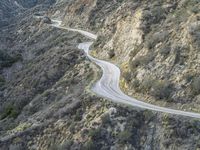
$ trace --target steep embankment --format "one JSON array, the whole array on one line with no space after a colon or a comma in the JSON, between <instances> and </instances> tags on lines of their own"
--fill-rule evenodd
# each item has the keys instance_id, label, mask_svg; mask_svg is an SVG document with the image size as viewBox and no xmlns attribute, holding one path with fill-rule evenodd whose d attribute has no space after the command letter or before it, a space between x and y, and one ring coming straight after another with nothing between
<instances>
[{"instance_id":1,"label":"steep embankment","mask_svg":"<svg viewBox=\"0 0 200 150\"><path fill-rule=\"evenodd\" d=\"M99 58L110 60L119 65L123 73L122 72L121 86L127 94L145 101L159 105L185 110L198 112L199 102L199 94L200 89L199 84L200 81L199 76L199 42L199 29L200 25L199 21L200 15L199 1L195 0L187 1L183 0L157 1L139 1L135 0L121 1L91 1L87 0L83 1L76 0L67 5L60 13L66 24L67 25L75 27L84 27L98 32L98 38L93 47L97 51L92 54Z\"/></svg>"},{"instance_id":2,"label":"steep embankment","mask_svg":"<svg viewBox=\"0 0 200 150\"><path fill-rule=\"evenodd\" d=\"M121 66L123 73L123 77L121 85L125 92L132 96L138 96L141 100L145 99L152 103L165 106L170 106L175 108L191 110L198 112L199 102L199 94L200 89L199 84L199 50L199 33L198 31L200 26L199 21L200 10L198 1L193 0L189 2L184 1L170 2L135 2L134 4L128 5L124 2L124 8L120 8L113 14L120 14L124 9L128 10L125 17L120 18L113 20L116 16L111 14L107 19L104 27L100 33L99 44L94 46L99 47L96 55L101 57L110 59ZM111 30L108 30L107 26L111 26ZM111 37L105 41L105 37Z\"/></svg>"},{"instance_id":3,"label":"steep embankment","mask_svg":"<svg viewBox=\"0 0 200 150\"><path fill-rule=\"evenodd\" d=\"M92 29L99 31L99 35L105 35L100 37L95 46L98 48L102 43L102 47L98 49L100 56L106 56L107 52L103 47L116 31L115 25L119 20L134 13L133 9L140 5L134 5L139 1L108 1L70 0L72 1L59 0L54 7L35 7L27 10L23 10L22 14L18 15L19 19L15 19L15 25L5 27L0 31L1 38L0 47L3 52L4 57L0 54L0 137L0 149L7 150L14 150L18 149L23 150L43 150L90 149L117 149L121 150L128 149L174 149L179 150L188 149L195 150L200 148L199 140L200 136L199 121L183 117L157 113L149 111L139 110L116 104L95 96L87 91L88 84L97 77L96 73L98 69L92 64L81 50L77 49L78 43L88 41L86 38L76 33L54 28L44 24L44 20L34 18L32 14L36 13L43 14L47 14L53 18L59 18L67 25L79 26L86 30ZM113 25L105 26L105 25L113 20ZM126 29L125 23L120 23L124 30ZM122 59L121 54L114 57ZM107 18L112 15L111 20L107 20ZM143 2L139 7L144 7ZM132 27L130 22L129 28ZM131 14L129 10L133 11Z\"/></svg>"}]
</instances>

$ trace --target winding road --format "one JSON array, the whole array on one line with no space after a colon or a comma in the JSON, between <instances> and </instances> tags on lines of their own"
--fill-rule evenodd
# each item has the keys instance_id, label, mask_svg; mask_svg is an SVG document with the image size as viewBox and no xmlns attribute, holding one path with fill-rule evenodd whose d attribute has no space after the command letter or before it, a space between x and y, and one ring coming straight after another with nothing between
<instances>
[{"instance_id":1,"label":"winding road","mask_svg":"<svg viewBox=\"0 0 200 150\"><path fill-rule=\"evenodd\" d=\"M101 60L97 59L93 57L89 54L89 49L93 42L83 42L85 43L80 43L77 48L84 50L90 60L100 66L103 71L103 74L100 80L93 86L91 90L98 95L109 99L115 102L120 103L127 104L132 106L159 112L167 113L177 115L185 116L200 119L200 114L198 113L189 112L162 107L143 102L129 96L128 96L122 92L119 86L120 76L120 69L115 65L111 63ZM52 26L58 28L76 32L78 32L83 35L90 38L93 41L97 39L97 35L95 35L86 31L75 29L68 28L61 26L62 22L57 20L52 20Z\"/></svg>"}]
</instances>

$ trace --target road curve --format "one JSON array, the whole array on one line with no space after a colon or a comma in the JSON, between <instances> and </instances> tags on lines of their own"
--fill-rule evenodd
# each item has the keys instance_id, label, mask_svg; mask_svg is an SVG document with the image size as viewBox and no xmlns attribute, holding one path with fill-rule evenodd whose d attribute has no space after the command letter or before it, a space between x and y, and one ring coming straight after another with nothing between
<instances>
[{"instance_id":1,"label":"road curve","mask_svg":"<svg viewBox=\"0 0 200 150\"><path fill-rule=\"evenodd\" d=\"M198 113L189 112L163 107L158 106L140 101L127 95L122 92L119 86L120 76L120 69L115 65L111 63L101 60L97 59L93 57L89 54L89 49L93 42L83 42L85 43L80 43L77 48L84 50L90 60L97 64L99 66L100 66L103 71L103 74L100 80L92 87L92 91L98 95L110 99L115 102L120 103L127 104L132 106L159 112L167 113L177 115L185 116L200 119L200 114ZM81 34L90 38L93 40L97 40L97 36L89 32L77 29L73 29L60 26L62 22L57 20L52 20L53 23L52 26L62 29L78 32Z\"/></svg>"}]
</instances>

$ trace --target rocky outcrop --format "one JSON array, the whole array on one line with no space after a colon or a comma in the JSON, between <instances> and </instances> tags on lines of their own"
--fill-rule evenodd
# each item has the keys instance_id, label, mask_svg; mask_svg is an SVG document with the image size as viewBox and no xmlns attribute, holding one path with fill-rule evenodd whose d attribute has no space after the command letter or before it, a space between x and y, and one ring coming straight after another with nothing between
<instances>
[{"instance_id":1,"label":"rocky outcrop","mask_svg":"<svg viewBox=\"0 0 200 150\"><path fill-rule=\"evenodd\" d=\"M93 54L97 57L112 61L120 66L122 70L122 76L121 86L128 94L140 97L140 99L157 100L166 102L168 106L173 106L176 102L180 109L185 109L190 104L191 108L198 107L199 99L199 84L198 70L199 58L198 54L199 40L198 36L199 24L198 9L192 9L197 1L172 0L166 1L143 0L145 1L129 0L125 1L117 0L71 0L67 1L59 0L51 7L38 6L30 9L26 9L36 5L36 1L19 1L17 3L23 7L15 21L15 25L4 27L0 32L0 124L0 149L6 150L19 149L42 150L61 149L65 150L84 149L164 149L174 149L179 150L188 149L195 150L200 148L200 136L199 121L194 119L142 110L113 103L99 97L90 92L89 88L100 75L99 69L87 59L82 51L77 49L77 44L88 39L76 33L53 28L49 26L40 19L35 19L32 14L40 14L62 20L63 25L83 28L97 32L99 36L93 47ZM1 19L9 18L12 13L5 14L0 10ZM55 1L37 1L37 4L47 4ZM12 3L8 6L12 8ZM48 17L47 22L51 22ZM9 19L5 20L10 23Z\"/></svg>"}]
</instances>

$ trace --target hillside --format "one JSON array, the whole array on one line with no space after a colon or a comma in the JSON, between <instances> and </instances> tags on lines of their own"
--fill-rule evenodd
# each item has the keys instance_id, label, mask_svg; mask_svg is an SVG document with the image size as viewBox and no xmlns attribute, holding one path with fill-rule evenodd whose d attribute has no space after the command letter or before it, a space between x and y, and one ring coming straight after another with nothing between
<instances>
[{"instance_id":1,"label":"hillside","mask_svg":"<svg viewBox=\"0 0 200 150\"><path fill-rule=\"evenodd\" d=\"M199 51L198 51L200 44L199 31L200 23L199 25L200 14L199 1L195 0L187 1L183 0L171 1L127 1L84 1L85 4L77 0L66 8L67 12L65 16L66 24L70 26L86 27L94 31L98 32L98 39L93 47L94 50L93 55L99 58L111 61L120 66L122 72L121 86L127 94L153 104L160 105L185 110L198 112L199 104L199 94L200 89L199 84Z\"/></svg>"},{"instance_id":2,"label":"hillside","mask_svg":"<svg viewBox=\"0 0 200 150\"><path fill-rule=\"evenodd\" d=\"M0 132L0 150L92 150L169 150L200 150L200 120L193 118L156 112L113 102L97 95L90 90L102 74L101 69L89 60L84 52L76 47L80 43L92 40L76 32L55 28L45 22L47 21L34 15L42 15L62 21L62 26L83 29L97 34L98 38L91 48L90 53L97 58L112 62L120 67L122 73L120 86L125 93L146 102L167 107L197 112L199 111L199 56L200 6L198 0L187 1L183 0L154 1L144 0L92 0L26 0L6 1L2 0L0 4Z\"/></svg>"}]
</instances>

